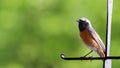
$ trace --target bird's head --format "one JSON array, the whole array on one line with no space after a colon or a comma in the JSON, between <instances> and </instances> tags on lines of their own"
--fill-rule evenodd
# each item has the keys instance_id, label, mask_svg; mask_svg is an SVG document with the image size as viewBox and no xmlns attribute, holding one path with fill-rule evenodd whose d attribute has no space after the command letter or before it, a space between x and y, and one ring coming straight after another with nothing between
<instances>
[{"instance_id":1,"label":"bird's head","mask_svg":"<svg viewBox=\"0 0 120 68\"><path fill-rule=\"evenodd\" d=\"M78 20L76 21L78 22L80 31L82 31L89 27L90 25L91 27L90 21L86 18L81 18Z\"/></svg>"}]
</instances>

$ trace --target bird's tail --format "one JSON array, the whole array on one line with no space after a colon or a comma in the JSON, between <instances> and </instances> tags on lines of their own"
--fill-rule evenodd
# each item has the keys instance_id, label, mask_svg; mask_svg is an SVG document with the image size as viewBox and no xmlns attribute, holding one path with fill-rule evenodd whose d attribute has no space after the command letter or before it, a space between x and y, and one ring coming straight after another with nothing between
<instances>
[{"instance_id":1,"label":"bird's tail","mask_svg":"<svg viewBox=\"0 0 120 68\"><path fill-rule=\"evenodd\" d=\"M99 56L101 57L105 57L105 51L101 50L99 51L98 52ZM105 61L103 58L103 63Z\"/></svg>"},{"instance_id":2,"label":"bird's tail","mask_svg":"<svg viewBox=\"0 0 120 68\"><path fill-rule=\"evenodd\" d=\"M100 46L97 52L100 57L105 57L105 48L101 47Z\"/></svg>"},{"instance_id":3,"label":"bird's tail","mask_svg":"<svg viewBox=\"0 0 120 68\"><path fill-rule=\"evenodd\" d=\"M105 57L105 52L100 50L101 51L98 51L99 56L101 57Z\"/></svg>"}]
</instances>

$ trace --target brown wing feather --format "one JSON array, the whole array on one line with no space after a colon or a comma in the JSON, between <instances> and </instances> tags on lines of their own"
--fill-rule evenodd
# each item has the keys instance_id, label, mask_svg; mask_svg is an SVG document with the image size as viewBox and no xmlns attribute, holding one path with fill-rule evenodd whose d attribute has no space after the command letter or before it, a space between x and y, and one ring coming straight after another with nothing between
<instances>
[{"instance_id":1,"label":"brown wing feather","mask_svg":"<svg viewBox=\"0 0 120 68\"><path fill-rule=\"evenodd\" d=\"M103 49L105 49L104 43L102 41L100 37L97 33L93 28L89 28L88 30L91 34L94 39L95 39L98 44L102 46Z\"/></svg>"},{"instance_id":2,"label":"brown wing feather","mask_svg":"<svg viewBox=\"0 0 120 68\"><path fill-rule=\"evenodd\" d=\"M104 44L101 39L100 37L94 29L90 27L88 30L93 38L97 43L101 48L102 46L102 50L104 50L99 52L104 52L105 55L105 48ZM100 57L101 55L102 54L104 53L99 53ZM103 55L103 57L104 57L104 56Z\"/></svg>"}]
</instances>

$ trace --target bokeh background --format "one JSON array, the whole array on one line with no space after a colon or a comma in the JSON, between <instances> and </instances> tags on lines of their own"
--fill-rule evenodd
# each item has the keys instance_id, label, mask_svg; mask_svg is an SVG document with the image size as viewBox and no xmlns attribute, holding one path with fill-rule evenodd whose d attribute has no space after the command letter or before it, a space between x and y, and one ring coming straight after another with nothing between
<instances>
[{"instance_id":1,"label":"bokeh background","mask_svg":"<svg viewBox=\"0 0 120 68\"><path fill-rule=\"evenodd\" d=\"M0 68L91 68L102 68L102 61L68 61L62 60L59 55L63 53L67 56L73 57L76 56L82 56L88 52L89 52L89 50L83 43L79 37L79 33L78 26L76 20L82 17L85 17L91 20L93 26L101 37L105 44L106 13L106 5L107 1L105 0L0 0ZM120 18L120 0L114 0L113 14L112 25L111 49L111 55L117 56L120 55ZM112 64L112 68L119 68L120 66L120 60L113 60ZM97 56L94 52L89 56Z\"/></svg>"}]
</instances>

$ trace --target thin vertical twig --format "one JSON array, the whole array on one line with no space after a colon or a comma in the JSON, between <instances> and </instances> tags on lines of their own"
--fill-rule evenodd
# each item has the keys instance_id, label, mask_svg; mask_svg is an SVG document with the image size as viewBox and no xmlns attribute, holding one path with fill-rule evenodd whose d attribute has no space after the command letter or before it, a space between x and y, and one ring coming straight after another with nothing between
<instances>
[{"instance_id":1,"label":"thin vertical twig","mask_svg":"<svg viewBox=\"0 0 120 68\"><path fill-rule=\"evenodd\" d=\"M111 34L111 30L112 16L112 10L113 4L113 0L107 0L107 22L106 26L107 24L106 29L106 54L105 55L106 57L110 55L110 46ZM111 68L111 60L105 60L103 63L103 68Z\"/></svg>"}]
</instances>

